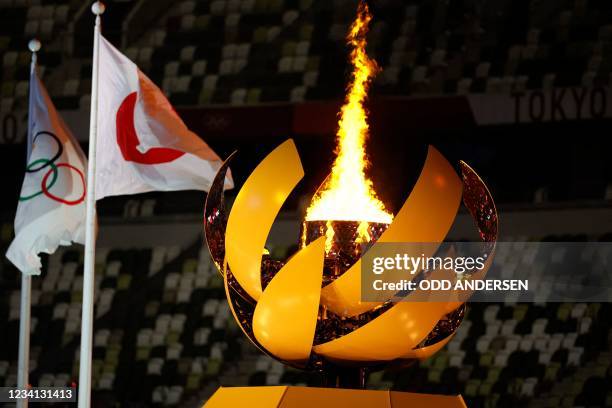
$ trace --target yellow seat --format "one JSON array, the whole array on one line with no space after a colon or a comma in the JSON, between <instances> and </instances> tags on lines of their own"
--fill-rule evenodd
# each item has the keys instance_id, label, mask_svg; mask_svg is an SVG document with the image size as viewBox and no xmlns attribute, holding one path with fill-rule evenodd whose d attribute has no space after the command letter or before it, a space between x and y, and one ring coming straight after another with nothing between
<instances>
[{"instance_id":1,"label":"yellow seat","mask_svg":"<svg viewBox=\"0 0 612 408\"><path fill-rule=\"evenodd\" d=\"M129 289L131 283L132 277L131 275L125 274L121 274L118 279L117 288L119 290L125 290Z\"/></svg>"}]
</instances>

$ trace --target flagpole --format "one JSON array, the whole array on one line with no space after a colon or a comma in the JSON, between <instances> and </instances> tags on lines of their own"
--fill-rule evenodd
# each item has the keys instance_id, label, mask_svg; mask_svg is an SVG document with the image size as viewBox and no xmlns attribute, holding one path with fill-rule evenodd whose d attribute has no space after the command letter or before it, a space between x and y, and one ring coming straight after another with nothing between
<instances>
[{"instance_id":1,"label":"flagpole","mask_svg":"<svg viewBox=\"0 0 612 408\"><path fill-rule=\"evenodd\" d=\"M98 100L99 47L101 32L101 16L106 9L102 2L98 1L91 6L92 13L96 15L93 42L92 77L90 120L88 166L86 208L86 230L83 289L81 339L78 399L78 408L89 408L91 403L91 387L93 323L95 255L96 226L95 187L96 155Z\"/></svg>"},{"instance_id":2,"label":"flagpole","mask_svg":"<svg viewBox=\"0 0 612 408\"><path fill-rule=\"evenodd\" d=\"M18 369L18 378L17 385L19 389L24 389L28 387L29 367L30 330L31 316L31 275L22 273L21 283L20 314L19 346ZM28 399L19 399L17 402L17 408L26 408L28 405Z\"/></svg>"},{"instance_id":3,"label":"flagpole","mask_svg":"<svg viewBox=\"0 0 612 408\"><path fill-rule=\"evenodd\" d=\"M31 275L22 273L21 280L20 313L19 344L17 385L19 389L24 389L28 387L29 383L29 356L30 342L31 320ZM30 79L30 91L28 115L28 121L31 121L31 92L32 86L31 79L35 73L37 58L37 53L41 47L41 43L37 39L33 39L28 43L28 47L31 52ZM28 399L19 399L17 402L17 408L27 408L28 404ZM29 144L31 142L29 133L32 127L28 125L28 156L31 148Z\"/></svg>"},{"instance_id":4,"label":"flagpole","mask_svg":"<svg viewBox=\"0 0 612 408\"><path fill-rule=\"evenodd\" d=\"M24 389L28 387L29 383L29 360L30 338L31 316L31 275L22 273L21 281L20 316L19 343L18 370L18 378L17 385L19 389ZM19 399L17 402L17 408L26 408L28 405L28 399Z\"/></svg>"}]
</instances>

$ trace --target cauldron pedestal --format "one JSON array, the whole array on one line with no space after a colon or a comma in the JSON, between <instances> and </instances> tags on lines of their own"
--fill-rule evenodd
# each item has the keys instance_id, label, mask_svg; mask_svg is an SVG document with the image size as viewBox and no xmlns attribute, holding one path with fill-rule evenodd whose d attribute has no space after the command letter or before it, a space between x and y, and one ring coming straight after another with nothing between
<instances>
[{"instance_id":1,"label":"cauldron pedestal","mask_svg":"<svg viewBox=\"0 0 612 408\"><path fill-rule=\"evenodd\" d=\"M304 387L284 386L263 386L261 387L220 387L204 406L206 408L229 408L238 407L261 408L339 408L343 407L362 408L467 408L460 395L452 396L386 391Z\"/></svg>"}]
</instances>

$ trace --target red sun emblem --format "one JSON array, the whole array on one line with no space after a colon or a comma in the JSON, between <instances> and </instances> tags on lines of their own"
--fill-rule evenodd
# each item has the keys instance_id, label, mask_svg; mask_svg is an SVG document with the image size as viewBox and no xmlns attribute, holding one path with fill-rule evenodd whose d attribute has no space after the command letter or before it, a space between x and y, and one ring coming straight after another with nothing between
<instances>
[{"instance_id":1,"label":"red sun emblem","mask_svg":"<svg viewBox=\"0 0 612 408\"><path fill-rule=\"evenodd\" d=\"M137 98L137 92L133 92L126 97L121 104L117 112L116 119L116 126L117 142L123 157L127 161L135 162L141 164L158 164L172 162L186 153L175 149L159 147L150 148L144 153L138 150L137 147L140 143L134 125L134 111Z\"/></svg>"}]
</instances>

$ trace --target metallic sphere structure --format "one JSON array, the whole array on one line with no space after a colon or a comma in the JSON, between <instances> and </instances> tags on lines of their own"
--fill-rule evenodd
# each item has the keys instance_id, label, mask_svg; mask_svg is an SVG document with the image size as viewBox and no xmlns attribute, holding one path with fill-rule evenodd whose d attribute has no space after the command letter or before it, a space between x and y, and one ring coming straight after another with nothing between
<instances>
[{"instance_id":1,"label":"metallic sphere structure","mask_svg":"<svg viewBox=\"0 0 612 408\"><path fill-rule=\"evenodd\" d=\"M330 250L321 223L304 222L302 246L294 255L284 262L271 259L265 252L265 244L272 225L286 199L305 174L293 140L287 140L270 153L249 176L239 192L228 216L223 201L223 180L235 153L228 158L219 170L205 203L205 235L212 258L224 279L226 294L233 315L246 336L263 352L289 365L326 374L409 362L430 357L450 340L463 319L465 304L461 302L362 302L360 298L361 282L360 256L379 242L443 242L462 202L472 216L491 261L498 232L497 213L493 199L483 181L467 164L460 162L461 177L453 167L434 147L430 146L420 175L411 193L390 224L368 223L370 239L341 264L330 262L339 256L355 229L351 222L330 220L338 238Z\"/></svg>"}]
</instances>

